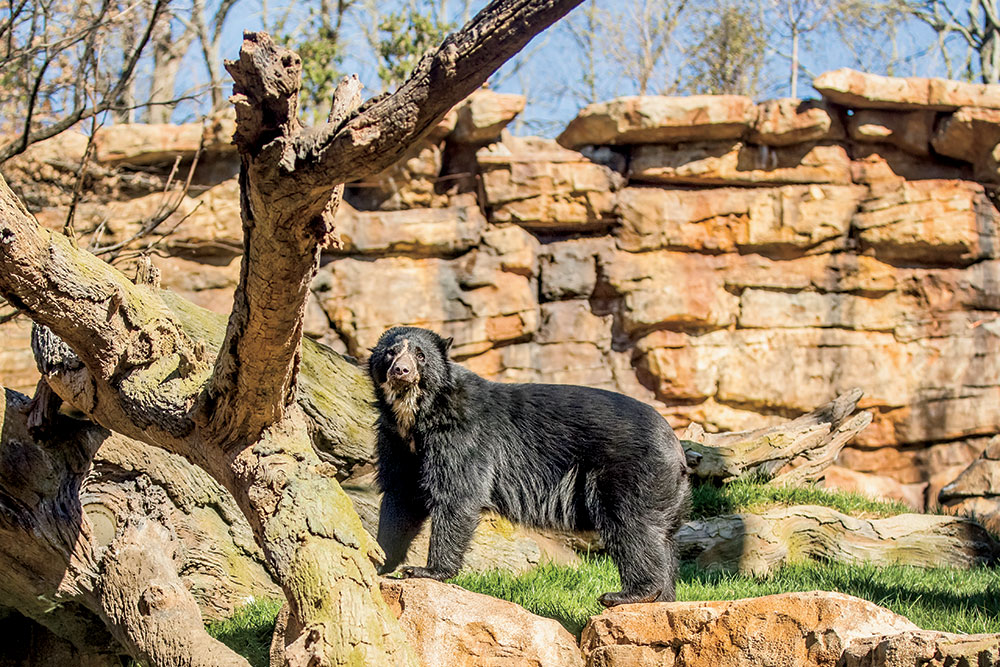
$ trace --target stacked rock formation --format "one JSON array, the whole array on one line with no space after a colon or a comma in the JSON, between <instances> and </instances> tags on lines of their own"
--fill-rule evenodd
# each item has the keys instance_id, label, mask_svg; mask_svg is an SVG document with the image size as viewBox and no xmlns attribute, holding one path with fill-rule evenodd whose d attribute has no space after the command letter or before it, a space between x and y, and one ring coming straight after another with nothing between
<instances>
[{"instance_id":1,"label":"stacked rock formation","mask_svg":"<svg viewBox=\"0 0 1000 667\"><path fill-rule=\"evenodd\" d=\"M614 389L650 402L677 426L697 421L710 431L756 428L810 409L858 386L875 421L841 457L841 479L860 488L883 488L921 508L973 461L1000 430L1000 216L992 198L1000 179L1000 87L927 79L893 79L840 70L816 78L821 101L775 100L758 104L739 96L625 98L586 107L556 141L512 136L502 130L523 107L523 98L482 90L457 108L398 165L349 188L338 218L342 246L326 254L307 314L306 332L343 352L362 357L385 328L398 323L427 326L454 338L456 358L481 374L500 380L578 383ZM163 284L202 305L225 313L236 282L241 244L234 154L224 141L230 121L221 118L209 126L108 127L99 133L88 194L77 208L75 229L105 243L126 240L176 202L177 208L156 230ZM44 223L62 227L85 138L62 137L4 165L4 173ZM25 322L4 324L0 368L4 384L29 392L35 381ZM201 146L202 155L188 194L173 202L161 192L175 159L187 162ZM882 483L857 473L874 473L891 479Z\"/></svg>"}]
</instances>

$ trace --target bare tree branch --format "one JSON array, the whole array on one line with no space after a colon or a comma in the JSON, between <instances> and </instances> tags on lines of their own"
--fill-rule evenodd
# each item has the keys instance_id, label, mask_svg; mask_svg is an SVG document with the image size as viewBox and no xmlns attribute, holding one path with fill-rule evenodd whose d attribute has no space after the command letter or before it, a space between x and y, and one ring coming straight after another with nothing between
<instances>
[{"instance_id":1,"label":"bare tree branch","mask_svg":"<svg viewBox=\"0 0 1000 667\"><path fill-rule=\"evenodd\" d=\"M335 238L328 205L338 185L381 170L394 162L454 105L466 97L532 38L582 0L495 0L457 34L449 36L438 50L422 59L411 78L395 93L371 101L341 123L329 123L316 130L302 131L297 115L300 61L297 55L277 45L264 33L247 33L239 61L226 62L234 81L237 117L236 143L241 153L241 199L245 252L232 314L210 387L204 394L198 418L217 439L235 444L256 438L265 427L279 420L294 396L305 305L321 248Z\"/></svg>"},{"instance_id":2,"label":"bare tree branch","mask_svg":"<svg viewBox=\"0 0 1000 667\"><path fill-rule=\"evenodd\" d=\"M260 175L269 180L294 171L296 187L306 201L303 213L314 215L334 184L353 181L383 170L396 161L412 143L424 135L449 109L474 91L507 60L519 51L533 37L577 6L583 0L494 0L459 32L449 36L435 52L424 57L409 78L395 93L370 100L341 128L326 126L302 134L280 147L279 162L262 166L271 173Z\"/></svg>"},{"instance_id":3,"label":"bare tree branch","mask_svg":"<svg viewBox=\"0 0 1000 667\"><path fill-rule=\"evenodd\" d=\"M58 121L31 131L30 125L26 124L25 129L17 138L0 146L0 163L23 152L30 145L59 134L81 121L114 108L119 98L129 85L141 56L151 37L154 27L171 0L156 0L151 18L144 33L136 46L129 55L120 77L116 83L99 102L89 106L78 103L73 110ZM83 91L83 86L76 86L77 91ZM26 123L30 122L31 113L29 113ZM40 75L35 83L41 82Z\"/></svg>"}]
</instances>

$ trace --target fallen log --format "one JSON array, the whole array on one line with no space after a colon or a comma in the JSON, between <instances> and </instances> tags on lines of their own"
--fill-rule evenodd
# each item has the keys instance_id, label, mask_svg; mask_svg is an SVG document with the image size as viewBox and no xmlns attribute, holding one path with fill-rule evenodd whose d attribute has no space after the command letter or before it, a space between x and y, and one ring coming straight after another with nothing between
<instances>
[{"instance_id":1,"label":"fallen log","mask_svg":"<svg viewBox=\"0 0 1000 667\"><path fill-rule=\"evenodd\" d=\"M691 424L681 437L692 474L699 478L727 482L743 477L758 475L769 478L771 484L792 486L819 479L826 468L833 464L844 445L870 424L873 416L867 412L855 413L862 391L855 388L811 412L790 421L773 426L749 431L709 434L699 424Z\"/></svg>"},{"instance_id":2,"label":"fallen log","mask_svg":"<svg viewBox=\"0 0 1000 667\"><path fill-rule=\"evenodd\" d=\"M774 571L786 564L811 560L824 562L914 565L924 567L955 567L964 568L995 563L1000 555L1000 546L981 525L970 519L943 515L905 514L879 519L865 519L848 516L828 507L807 505L771 509L759 514L736 514L691 521L682 526L677 535L682 557L695 560L700 567L764 575Z\"/></svg>"}]
</instances>

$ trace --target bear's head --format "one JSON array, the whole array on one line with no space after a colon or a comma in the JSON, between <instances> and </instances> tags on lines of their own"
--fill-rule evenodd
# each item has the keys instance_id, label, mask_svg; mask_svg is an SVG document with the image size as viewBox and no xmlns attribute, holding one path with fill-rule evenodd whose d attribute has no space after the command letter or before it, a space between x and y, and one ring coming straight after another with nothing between
<instances>
[{"instance_id":1,"label":"bear's head","mask_svg":"<svg viewBox=\"0 0 1000 667\"><path fill-rule=\"evenodd\" d=\"M371 352L368 362L368 371L376 390L376 394L394 413L401 435L407 435L418 410L421 397L437 394L448 383L450 376L448 353L452 340L446 339L431 331L415 327L394 327L383 334Z\"/></svg>"}]
</instances>

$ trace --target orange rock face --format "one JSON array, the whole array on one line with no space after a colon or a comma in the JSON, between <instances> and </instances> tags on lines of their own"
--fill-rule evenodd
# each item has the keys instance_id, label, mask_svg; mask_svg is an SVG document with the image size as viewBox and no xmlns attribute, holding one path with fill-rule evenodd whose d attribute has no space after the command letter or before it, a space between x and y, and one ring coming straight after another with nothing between
<instances>
[{"instance_id":1,"label":"orange rock face","mask_svg":"<svg viewBox=\"0 0 1000 667\"><path fill-rule=\"evenodd\" d=\"M592 618L583 632L581 643L590 665L622 667L649 667L667 665L678 667L750 667L756 665L795 665L803 667L834 667L853 640L873 635L893 634L918 628L903 617L871 603L839 593L813 592L783 594L736 601L640 604L619 607Z\"/></svg>"},{"instance_id":2,"label":"orange rock face","mask_svg":"<svg viewBox=\"0 0 1000 667\"><path fill-rule=\"evenodd\" d=\"M609 102L593 104L583 109L558 138L559 144L571 148L578 148L587 145L629 144L657 144L712 139L738 138L748 131L756 119L757 109L750 98L733 95L696 95L685 97L664 97L660 96L624 97Z\"/></svg>"},{"instance_id":3,"label":"orange rock face","mask_svg":"<svg viewBox=\"0 0 1000 667\"><path fill-rule=\"evenodd\" d=\"M524 98L482 90L457 107L397 164L348 188L336 220L342 246L324 253L305 318L308 335L361 358L385 328L399 324L427 326L455 339L455 357L471 368L496 380L580 383L621 391L651 403L677 427L696 420L710 430L752 429L811 409L856 386L874 421L842 455L843 483L869 489L870 478L850 478L851 471L886 477L878 491L917 504L918 486L929 503L979 456L1000 425L1000 218L993 189L1000 180L1000 87L930 79L894 79L841 70L816 78L823 101L774 100L758 104L739 96L623 98L586 107L556 141L512 136L503 129L523 107ZM202 137L202 126L109 126L100 136L98 159L74 221L82 243L108 244L127 240L164 211L164 201L177 203L151 237L164 286L220 313L229 310L243 248L237 187L225 139L231 120L221 116L207 127L209 146L188 193L162 191L174 157L191 157ZM86 137L67 133L4 164L4 175L46 227L62 230ZM25 322L0 324L0 380L28 392L36 381Z\"/></svg>"}]
</instances>

